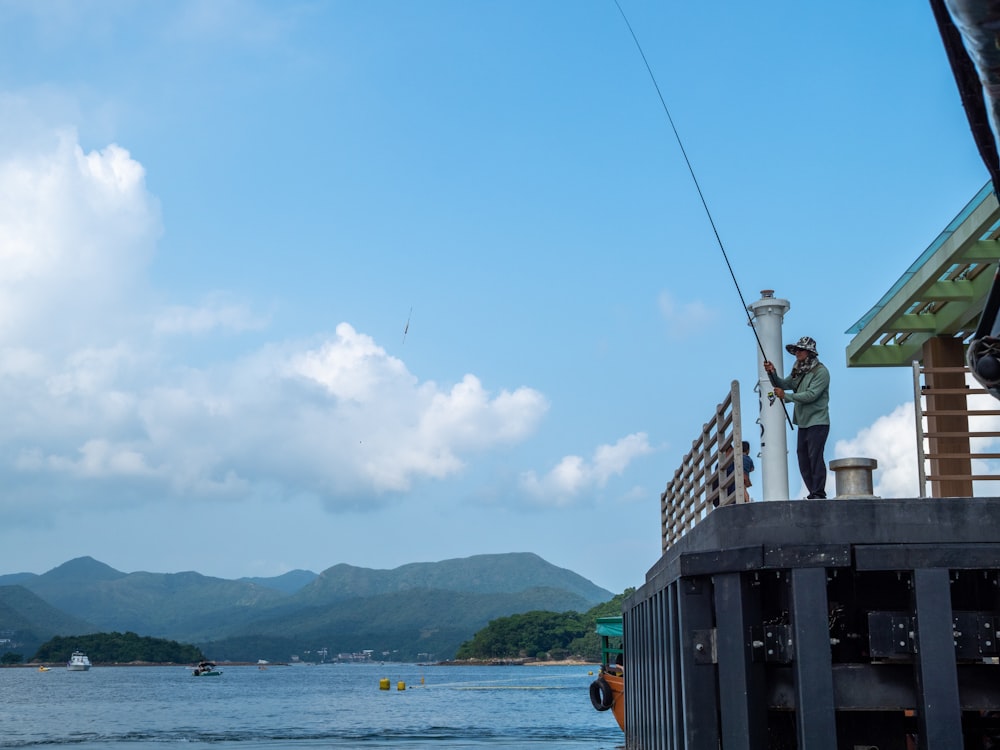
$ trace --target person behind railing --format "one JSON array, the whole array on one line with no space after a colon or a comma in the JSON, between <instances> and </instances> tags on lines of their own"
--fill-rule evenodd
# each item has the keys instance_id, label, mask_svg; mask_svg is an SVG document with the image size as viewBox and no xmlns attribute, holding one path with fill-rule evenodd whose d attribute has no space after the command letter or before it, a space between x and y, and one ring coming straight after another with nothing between
<instances>
[{"instance_id":1,"label":"person behind railing","mask_svg":"<svg viewBox=\"0 0 1000 750\"><path fill-rule=\"evenodd\" d=\"M749 474L756 469L753 461L749 454L750 446L748 441L742 441L742 461L744 484L744 502L749 502L750 498L748 489L752 484ZM732 476L735 469L735 463L732 458L733 450L731 443L726 446L725 453L725 460L728 462L725 469L727 478ZM726 490L727 498L735 493L736 482L732 481L727 485Z\"/></svg>"},{"instance_id":2,"label":"person behind railing","mask_svg":"<svg viewBox=\"0 0 1000 750\"><path fill-rule=\"evenodd\" d=\"M774 394L783 401L794 403L792 422L798 425L797 454L800 472L804 483L809 493L807 499L826 499L826 469L824 450L830 429L829 402L830 375L828 370L818 359L818 353L815 340L810 337L803 337L795 344L786 345L786 350L795 356L796 360L789 378L777 377L774 364L765 360L763 364L765 369L772 378Z\"/></svg>"},{"instance_id":3,"label":"person behind railing","mask_svg":"<svg viewBox=\"0 0 1000 750\"><path fill-rule=\"evenodd\" d=\"M749 454L750 449L750 445L748 441L742 441L742 459L744 483L744 502L750 502L749 487L753 485L749 474L756 469L753 461ZM735 482L729 486L729 495L735 491ZM734 464L731 462L726 474L732 474ZM730 451L732 450L730 445Z\"/></svg>"}]
</instances>

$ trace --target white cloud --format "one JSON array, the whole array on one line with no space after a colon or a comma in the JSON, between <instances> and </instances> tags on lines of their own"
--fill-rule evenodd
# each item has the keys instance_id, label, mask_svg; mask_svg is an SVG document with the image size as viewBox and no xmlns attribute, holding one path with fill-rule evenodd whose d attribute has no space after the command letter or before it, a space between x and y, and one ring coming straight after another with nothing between
<instances>
[{"instance_id":1,"label":"white cloud","mask_svg":"<svg viewBox=\"0 0 1000 750\"><path fill-rule=\"evenodd\" d=\"M6 509L30 504L40 512L75 505L82 498L91 503L152 503L168 499L320 498L329 509L365 507L384 494L403 492L419 481L444 479L462 471L470 457L524 440L533 433L549 406L540 392L527 387L491 392L471 373L446 386L419 379L367 335L342 322L333 337L309 344L281 342L200 368L175 358L170 350L191 334L204 337L263 326L263 318L220 293L194 308L175 304L159 308L147 290L148 267L161 231L157 200L147 192L143 167L118 145L85 153L70 130L13 144L0 130L0 399L5 417L0 423L0 504ZM601 472L615 471L624 459L613 451L600 459Z\"/></svg>"},{"instance_id":2,"label":"white cloud","mask_svg":"<svg viewBox=\"0 0 1000 750\"><path fill-rule=\"evenodd\" d=\"M524 439L533 431L548 406L539 392L526 388L491 394L470 374L447 391L430 382L420 383L399 361L347 324L340 324L335 338L307 350L291 345L263 350L209 371L183 367L157 374L139 363L144 387L130 380L129 361L121 352L83 352L66 362L66 370L50 376L47 390L38 389L24 406L51 414L59 426L58 437L41 429L28 429L16 468L23 472L63 474L76 479L139 477L157 481L161 492L238 497L251 486L260 486L279 497L304 493L322 498L331 509L357 504L359 498L404 491L421 479L442 479L461 471L470 455Z\"/></svg>"},{"instance_id":3,"label":"white cloud","mask_svg":"<svg viewBox=\"0 0 1000 750\"><path fill-rule=\"evenodd\" d=\"M531 388L522 388L491 395L475 376L467 375L448 390L441 389L434 382L419 383L399 359L390 356L369 337L356 332L349 324L341 323L336 330L336 338L290 359L287 372L321 387L321 397L330 411L315 414L309 428L323 431L328 439L341 447L375 490L407 490L417 477L443 478L460 470L464 463L461 456L520 441L532 433L548 406L543 396Z\"/></svg>"},{"instance_id":4,"label":"white cloud","mask_svg":"<svg viewBox=\"0 0 1000 750\"><path fill-rule=\"evenodd\" d=\"M304 352L294 357L289 364L290 374L300 375L321 385L334 397L341 400L368 403L377 395L380 384L407 382L406 387L415 386L415 378L407 378L405 365L397 358L391 357L368 336L358 334L349 324L341 323L336 330L336 339L325 343L317 349Z\"/></svg>"},{"instance_id":5,"label":"white cloud","mask_svg":"<svg viewBox=\"0 0 1000 750\"><path fill-rule=\"evenodd\" d=\"M674 339L688 338L699 335L715 321L718 316L717 312L699 300L680 303L669 291L662 291L658 298L658 306L661 314L666 322L668 335Z\"/></svg>"},{"instance_id":6,"label":"white cloud","mask_svg":"<svg viewBox=\"0 0 1000 750\"><path fill-rule=\"evenodd\" d=\"M157 202L145 189L144 169L125 150L113 144L100 151L83 152L72 131L58 131L42 143L33 141L31 150L4 151L11 143L0 140L0 245L0 345L66 347L77 341L113 340L123 329L122 313L144 297L144 273L161 230Z\"/></svg>"},{"instance_id":7,"label":"white cloud","mask_svg":"<svg viewBox=\"0 0 1000 750\"><path fill-rule=\"evenodd\" d=\"M543 505L567 506L578 496L587 490L604 487L611 477L622 474L633 460L653 451L646 434L641 432L626 436L612 445L602 445L596 448L589 462L580 456L568 455L546 474L539 478L535 472L525 472L521 478L521 488Z\"/></svg>"},{"instance_id":8,"label":"white cloud","mask_svg":"<svg viewBox=\"0 0 1000 750\"><path fill-rule=\"evenodd\" d=\"M880 417L870 426L863 429L852 439L837 441L834 450L835 458L855 457L875 458L879 464L873 475L874 494L885 498L914 497L919 496L915 417L913 403L909 402L898 406L889 414ZM831 475L827 480L831 490L834 479Z\"/></svg>"},{"instance_id":9,"label":"white cloud","mask_svg":"<svg viewBox=\"0 0 1000 750\"><path fill-rule=\"evenodd\" d=\"M49 459L49 468L58 471L67 471L79 478L136 475L148 476L152 473L142 453L126 445L115 445L104 439L93 439L86 442L79 450L79 458L75 460L54 456Z\"/></svg>"}]
</instances>

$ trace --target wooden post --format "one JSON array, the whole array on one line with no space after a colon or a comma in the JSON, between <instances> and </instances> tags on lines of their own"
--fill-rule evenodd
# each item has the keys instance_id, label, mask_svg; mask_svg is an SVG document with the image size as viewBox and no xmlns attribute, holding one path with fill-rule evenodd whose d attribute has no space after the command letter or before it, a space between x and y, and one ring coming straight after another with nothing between
<instances>
[{"instance_id":1,"label":"wooden post","mask_svg":"<svg viewBox=\"0 0 1000 750\"><path fill-rule=\"evenodd\" d=\"M931 475L967 477L972 474L971 468L970 445L968 437L933 437L929 437L929 453L963 454L961 458L931 458ZM938 336L929 339L923 346L924 368L951 367L964 367L964 343L958 338ZM964 414L944 415L928 414L928 433L944 432L953 433L969 432L968 416ZM973 480L966 478L932 482L932 497L971 497L973 493ZM927 412L943 410L965 412L968 408L966 394L937 394L929 393L927 397ZM966 387L964 372L937 373L932 370L925 373L925 382L929 390L939 388L962 389Z\"/></svg>"}]
</instances>

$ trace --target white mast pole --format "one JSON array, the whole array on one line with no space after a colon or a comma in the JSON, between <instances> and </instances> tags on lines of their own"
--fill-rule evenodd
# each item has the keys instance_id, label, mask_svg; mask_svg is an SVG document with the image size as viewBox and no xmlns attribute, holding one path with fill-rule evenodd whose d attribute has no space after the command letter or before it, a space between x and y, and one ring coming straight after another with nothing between
<instances>
[{"instance_id":1,"label":"white mast pole","mask_svg":"<svg viewBox=\"0 0 1000 750\"><path fill-rule=\"evenodd\" d=\"M783 377L782 327L784 314L791 308L787 300L775 298L773 290L761 290L761 298L747 307L752 313L752 323L764 352L757 348L758 382L756 388L759 400L759 416L757 421L761 426L761 468L763 500L789 500L789 495L786 414L781 401L774 396L771 382L763 366L764 356L775 365L777 375Z\"/></svg>"}]
</instances>

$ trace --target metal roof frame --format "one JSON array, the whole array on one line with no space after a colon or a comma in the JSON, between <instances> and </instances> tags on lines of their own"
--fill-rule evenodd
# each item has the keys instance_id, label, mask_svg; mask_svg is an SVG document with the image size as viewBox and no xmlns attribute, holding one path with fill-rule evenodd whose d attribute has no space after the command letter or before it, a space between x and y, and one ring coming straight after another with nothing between
<instances>
[{"instance_id":1,"label":"metal roof frame","mask_svg":"<svg viewBox=\"0 0 1000 750\"><path fill-rule=\"evenodd\" d=\"M854 335L847 348L847 366L852 367L911 366L914 360L921 360L924 342L934 337L944 335L967 339L974 332L1000 260L1000 206L991 184L987 183L905 272L874 307L846 332Z\"/></svg>"}]
</instances>

